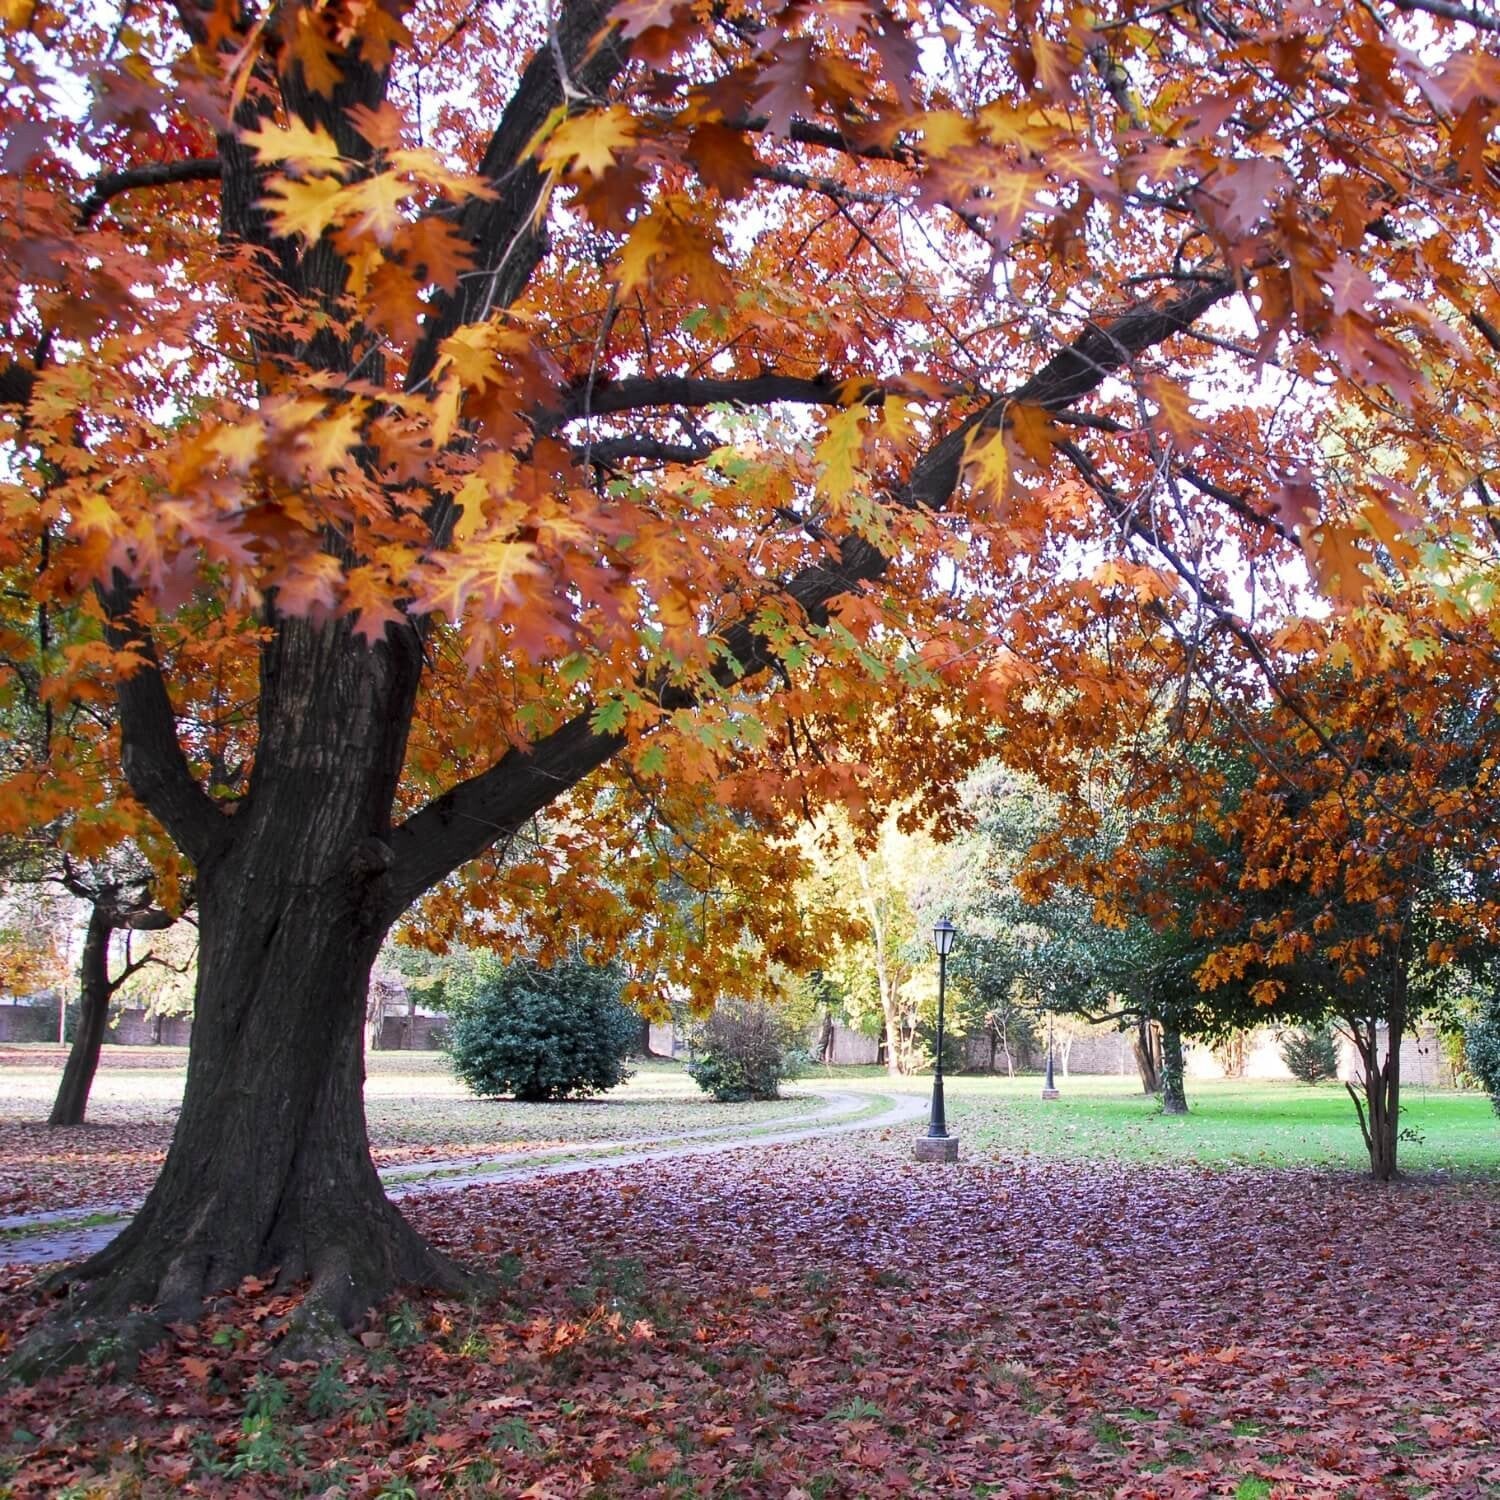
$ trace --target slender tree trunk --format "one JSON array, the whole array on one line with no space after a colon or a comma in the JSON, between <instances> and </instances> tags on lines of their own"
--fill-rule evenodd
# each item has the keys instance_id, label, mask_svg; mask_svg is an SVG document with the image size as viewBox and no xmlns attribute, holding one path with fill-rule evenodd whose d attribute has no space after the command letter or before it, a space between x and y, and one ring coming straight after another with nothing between
<instances>
[{"instance_id":1,"label":"slender tree trunk","mask_svg":"<svg viewBox=\"0 0 1500 1500\"><path fill-rule=\"evenodd\" d=\"M1185 1065L1181 1035L1177 1030L1164 1026L1162 1030L1162 1056L1161 1079L1163 1102L1163 1113L1171 1115L1182 1115L1188 1112L1184 1083L1185 1077Z\"/></svg>"},{"instance_id":2,"label":"slender tree trunk","mask_svg":"<svg viewBox=\"0 0 1500 1500\"><path fill-rule=\"evenodd\" d=\"M1134 1053L1144 1092L1151 1094L1160 1092L1161 1087L1159 1062L1156 1050L1156 1043L1152 1021L1143 1017L1137 1020L1136 1035L1134 1039Z\"/></svg>"},{"instance_id":3,"label":"slender tree trunk","mask_svg":"<svg viewBox=\"0 0 1500 1500\"><path fill-rule=\"evenodd\" d=\"M909 1071L901 1038L901 1023L898 1009L899 989L890 972L884 915L864 861L860 859L857 863L866 909L875 946L877 981L882 1010L886 1040L886 1068L891 1077L898 1077Z\"/></svg>"},{"instance_id":4,"label":"slender tree trunk","mask_svg":"<svg viewBox=\"0 0 1500 1500\"><path fill-rule=\"evenodd\" d=\"M1387 1182L1397 1177L1400 1128L1400 1056L1407 1015L1406 956L1404 945L1395 966L1387 1002L1385 1056L1381 1057L1379 1020L1346 1017L1344 1022L1356 1044L1363 1074L1358 1091L1351 1081L1345 1085L1355 1105L1370 1161L1371 1175L1378 1181Z\"/></svg>"},{"instance_id":5,"label":"slender tree trunk","mask_svg":"<svg viewBox=\"0 0 1500 1500\"><path fill-rule=\"evenodd\" d=\"M1070 1077L1069 1068L1071 1048L1075 1039L1072 1035L1065 1035L1058 1045L1058 1055L1062 1069L1062 1075L1065 1081Z\"/></svg>"},{"instance_id":6,"label":"slender tree trunk","mask_svg":"<svg viewBox=\"0 0 1500 1500\"><path fill-rule=\"evenodd\" d=\"M384 987L373 983L369 988L366 1004L365 1035L365 1046L367 1051L383 1050L383 1036L386 1011L386 996Z\"/></svg>"},{"instance_id":7,"label":"slender tree trunk","mask_svg":"<svg viewBox=\"0 0 1500 1500\"><path fill-rule=\"evenodd\" d=\"M48 1123L52 1126L82 1125L106 1030L112 989L108 972L109 944L114 927L104 903L96 901L91 908L80 964L80 1017Z\"/></svg>"},{"instance_id":8,"label":"slender tree trunk","mask_svg":"<svg viewBox=\"0 0 1500 1500\"><path fill-rule=\"evenodd\" d=\"M819 1060L825 1066L830 1065L833 1059L835 1036L834 1023L830 1011L825 1008L823 1016L817 1052Z\"/></svg>"}]
</instances>

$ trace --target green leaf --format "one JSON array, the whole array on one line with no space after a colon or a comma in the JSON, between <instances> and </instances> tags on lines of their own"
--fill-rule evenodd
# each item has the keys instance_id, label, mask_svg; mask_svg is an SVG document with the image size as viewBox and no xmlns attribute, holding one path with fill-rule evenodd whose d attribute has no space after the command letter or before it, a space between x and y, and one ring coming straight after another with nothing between
<instances>
[{"instance_id":1,"label":"green leaf","mask_svg":"<svg viewBox=\"0 0 1500 1500\"><path fill-rule=\"evenodd\" d=\"M603 734L616 734L621 732L625 725L627 714L626 706L622 700L613 699L597 708L590 721L593 732Z\"/></svg>"}]
</instances>

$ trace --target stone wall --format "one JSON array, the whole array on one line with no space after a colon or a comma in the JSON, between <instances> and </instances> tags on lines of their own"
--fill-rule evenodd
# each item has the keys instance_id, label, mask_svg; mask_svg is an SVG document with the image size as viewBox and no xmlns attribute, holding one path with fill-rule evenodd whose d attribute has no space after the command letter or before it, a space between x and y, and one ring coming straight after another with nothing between
<instances>
[{"instance_id":1,"label":"stone wall","mask_svg":"<svg viewBox=\"0 0 1500 1500\"><path fill-rule=\"evenodd\" d=\"M388 1051L404 1050L429 1051L440 1050L442 1034L447 1024L447 1017L440 1015L426 1015L418 1013L415 1017L405 1014L384 1016L377 1050Z\"/></svg>"},{"instance_id":2,"label":"stone wall","mask_svg":"<svg viewBox=\"0 0 1500 1500\"><path fill-rule=\"evenodd\" d=\"M128 1008L115 1014L107 1040L122 1045L148 1045L187 1046L190 1041L192 1022L190 1015L149 1017L143 1008Z\"/></svg>"},{"instance_id":3,"label":"stone wall","mask_svg":"<svg viewBox=\"0 0 1500 1500\"><path fill-rule=\"evenodd\" d=\"M48 1005L0 1005L0 1042L56 1042L58 1032L58 1011L55 1003Z\"/></svg>"}]
</instances>

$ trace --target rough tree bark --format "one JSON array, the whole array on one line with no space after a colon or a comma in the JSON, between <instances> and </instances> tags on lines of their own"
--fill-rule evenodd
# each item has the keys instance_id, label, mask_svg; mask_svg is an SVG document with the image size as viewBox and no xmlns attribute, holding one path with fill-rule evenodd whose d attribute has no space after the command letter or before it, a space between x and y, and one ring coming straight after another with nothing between
<instances>
[{"instance_id":1,"label":"rough tree bark","mask_svg":"<svg viewBox=\"0 0 1500 1500\"><path fill-rule=\"evenodd\" d=\"M163 930L172 924L173 915L151 905L148 887L143 887L140 900L133 900L114 882L91 890L70 876L70 890L90 902L90 911L80 963L79 984L79 1021L48 1121L49 1126L75 1126L83 1124L106 1030L110 1003L117 989L150 959L128 960L119 975L111 979L109 971L109 946L115 930Z\"/></svg>"}]
</instances>

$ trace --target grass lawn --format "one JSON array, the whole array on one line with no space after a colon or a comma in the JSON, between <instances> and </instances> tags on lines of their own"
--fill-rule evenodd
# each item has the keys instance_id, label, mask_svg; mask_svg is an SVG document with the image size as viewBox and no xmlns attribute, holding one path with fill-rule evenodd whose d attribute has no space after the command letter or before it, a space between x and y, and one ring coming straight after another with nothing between
<instances>
[{"instance_id":1,"label":"grass lawn","mask_svg":"<svg viewBox=\"0 0 1500 1500\"><path fill-rule=\"evenodd\" d=\"M1256 1080L1188 1080L1189 1115L1165 1117L1156 1098L1144 1095L1135 1076L1085 1075L1056 1079L1062 1098L1043 1102L1037 1075L1010 1078L958 1075L944 1080L948 1129L962 1137L966 1152L996 1158L1031 1156L1055 1159L1219 1166L1318 1167L1365 1171L1368 1160L1352 1102L1341 1084L1306 1085ZM1500 1121L1484 1094L1411 1087L1403 1090L1401 1165L1409 1174L1442 1171L1492 1173L1500 1170ZM888 1092L930 1092L931 1075L894 1080L877 1068L817 1069L818 1078L829 1072L858 1087L857 1079Z\"/></svg>"}]
</instances>

